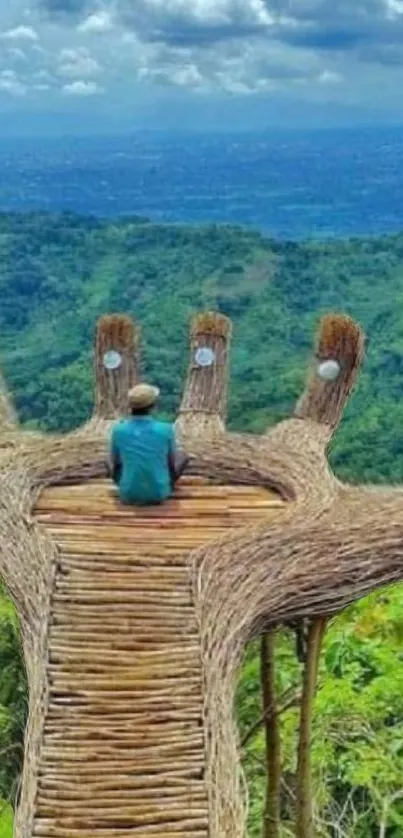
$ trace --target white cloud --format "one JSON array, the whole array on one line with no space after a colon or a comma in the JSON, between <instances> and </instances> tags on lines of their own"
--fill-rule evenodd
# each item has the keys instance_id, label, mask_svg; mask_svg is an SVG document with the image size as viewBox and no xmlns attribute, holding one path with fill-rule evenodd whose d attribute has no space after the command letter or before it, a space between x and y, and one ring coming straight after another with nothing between
<instances>
[{"instance_id":1,"label":"white cloud","mask_svg":"<svg viewBox=\"0 0 403 838\"><path fill-rule=\"evenodd\" d=\"M27 89L26 85L20 81L13 70L8 69L1 72L0 75L0 93L3 92L14 97L22 97L26 95Z\"/></svg>"},{"instance_id":2,"label":"white cloud","mask_svg":"<svg viewBox=\"0 0 403 838\"><path fill-rule=\"evenodd\" d=\"M403 14L403 0L386 0L386 4L387 16L392 19L395 17Z\"/></svg>"},{"instance_id":3,"label":"white cloud","mask_svg":"<svg viewBox=\"0 0 403 838\"><path fill-rule=\"evenodd\" d=\"M77 80L71 83L67 84L63 86L62 91L65 95L81 97L90 97L98 94L102 92L102 88L94 81Z\"/></svg>"},{"instance_id":4,"label":"white cloud","mask_svg":"<svg viewBox=\"0 0 403 838\"><path fill-rule=\"evenodd\" d=\"M82 34L102 34L111 31L114 27L114 21L111 13L106 10L101 10L90 15L78 25L78 31Z\"/></svg>"},{"instance_id":5,"label":"white cloud","mask_svg":"<svg viewBox=\"0 0 403 838\"><path fill-rule=\"evenodd\" d=\"M9 57L12 61L22 62L26 62L28 60L27 56L22 49L21 49L17 47L10 47L7 53Z\"/></svg>"},{"instance_id":6,"label":"white cloud","mask_svg":"<svg viewBox=\"0 0 403 838\"><path fill-rule=\"evenodd\" d=\"M318 77L318 81L322 84L337 84L341 82L343 78L341 74L337 72L327 70L323 70Z\"/></svg>"},{"instance_id":7,"label":"white cloud","mask_svg":"<svg viewBox=\"0 0 403 838\"><path fill-rule=\"evenodd\" d=\"M190 20L195 20L201 24L218 25L226 25L237 17L241 20L246 19L252 24L260 26L272 25L274 21L273 15L269 11L265 0L249 0L249 2L239 2L239 0L192 0L192 3L187 0L139 0L137 5L151 16L159 15L162 19L164 15Z\"/></svg>"},{"instance_id":8,"label":"white cloud","mask_svg":"<svg viewBox=\"0 0 403 838\"><path fill-rule=\"evenodd\" d=\"M16 78L16 74L14 70L10 69L5 69L7 70L3 70L0 74L1 78L9 80L15 80Z\"/></svg>"},{"instance_id":9,"label":"white cloud","mask_svg":"<svg viewBox=\"0 0 403 838\"><path fill-rule=\"evenodd\" d=\"M266 30L278 22L280 16L272 13L270 4L265 0L138 0L129 4L122 0L118 0L117 5L121 20L142 35L145 39L154 40L162 39L171 43L210 43L228 38L251 34Z\"/></svg>"},{"instance_id":10,"label":"white cloud","mask_svg":"<svg viewBox=\"0 0 403 838\"><path fill-rule=\"evenodd\" d=\"M274 42L269 42L261 37L252 41L232 40L218 48L216 44L208 46L174 46L161 44L133 45L133 64L138 59L138 78L140 82L151 82L155 85L187 88L195 93L224 92L233 96L248 96L295 89L304 85L328 87L330 96L331 85L341 78L339 72L331 66L324 68L322 58L313 51L294 48Z\"/></svg>"},{"instance_id":11,"label":"white cloud","mask_svg":"<svg viewBox=\"0 0 403 838\"><path fill-rule=\"evenodd\" d=\"M189 64L182 67L178 67L172 74L172 82L179 86L192 87L200 87L203 83L203 77L197 67L193 64Z\"/></svg>"},{"instance_id":12,"label":"white cloud","mask_svg":"<svg viewBox=\"0 0 403 838\"><path fill-rule=\"evenodd\" d=\"M152 97L157 88L175 87L186 92L190 103L193 94L226 94L239 97L266 96L269 108L271 94L305 98L317 96L322 101L356 102L375 110L385 90L398 118L401 110L400 93L403 77L403 0L0 0L0 67L13 67L17 75L2 78L2 91L21 95L35 88L37 98L49 88L62 90L69 96L91 96L104 91L124 108Z\"/></svg>"},{"instance_id":13,"label":"white cloud","mask_svg":"<svg viewBox=\"0 0 403 838\"><path fill-rule=\"evenodd\" d=\"M244 81L238 80L230 75L220 71L216 73L216 81L225 92L236 95L252 95L255 91L253 87L252 87Z\"/></svg>"},{"instance_id":14,"label":"white cloud","mask_svg":"<svg viewBox=\"0 0 403 838\"><path fill-rule=\"evenodd\" d=\"M48 83L52 78L51 74L45 69L43 68L38 70L33 74L33 78L39 81L39 82L43 82Z\"/></svg>"},{"instance_id":15,"label":"white cloud","mask_svg":"<svg viewBox=\"0 0 403 838\"><path fill-rule=\"evenodd\" d=\"M35 42L39 40L39 37L35 29L29 26L20 25L14 28L7 30L1 34L1 37L6 40L15 41L26 41Z\"/></svg>"},{"instance_id":16,"label":"white cloud","mask_svg":"<svg viewBox=\"0 0 403 838\"><path fill-rule=\"evenodd\" d=\"M195 64L190 64L179 66L168 64L155 67L143 66L139 68L137 75L138 79L142 81L150 81L165 85L171 85L179 87L186 87L196 89L203 87L205 84L205 79Z\"/></svg>"},{"instance_id":17,"label":"white cloud","mask_svg":"<svg viewBox=\"0 0 403 838\"><path fill-rule=\"evenodd\" d=\"M100 72L100 66L97 60L93 58L86 48L81 47L76 49L66 48L61 51L59 58L59 63L58 70L59 74L67 77L80 79L95 75Z\"/></svg>"}]
</instances>

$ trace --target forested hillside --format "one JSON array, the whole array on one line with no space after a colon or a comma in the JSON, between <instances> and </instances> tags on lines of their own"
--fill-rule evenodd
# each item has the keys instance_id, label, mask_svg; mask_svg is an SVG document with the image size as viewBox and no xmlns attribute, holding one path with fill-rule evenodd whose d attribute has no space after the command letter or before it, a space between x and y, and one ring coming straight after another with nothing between
<instances>
[{"instance_id":1,"label":"forested hillside","mask_svg":"<svg viewBox=\"0 0 403 838\"><path fill-rule=\"evenodd\" d=\"M257 431L289 414L302 388L315 327L321 314L329 310L347 312L360 321L369 337L364 371L330 455L338 475L351 480L403 482L403 235L338 242L276 243L254 232L231 228L158 225L134 218L112 223L69 215L0 215L0 364L24 422L67 431L84 420L92 407L91 354L95 322L100 314L123 311L134 316L142 325L144 373L163 388L165 413L172 416L179 401L186 356L187 326L192 312L211 307L229 315L234 321L230 418L232 427ZM403 625L401 589L396 588L349 609L328 633L322 664L314 753L320 834L327 838L397 838L403 832L403 673L400 659ZM25 710L24 684L13 608L0 596L0 798L12 796L21 757L21 733ZM250 822L252 835L259 835L264 782L264 735L259 720L258 657L251 647L242 673L238 699L239 720L245 743L245 763L252 793ZM279 686L288 707L282 716L288 784L284 792L284 838L292 835L292 806L298 669L286 637L281 642Z\"/></svg>"},{"instance_id":2,"label":"forested hillside","mask_svg":"<svg viewBox=\"0 0 403 838\"><path fill-rule=\"evenodd\" d=\"M303 383L314 328L322 311L343 310L361 321L369 337L368 355L360 383L334 447L333 461L341 474L358 479L401 479L403 475L403 406L401 399L403 364L403 235L325 243L276 243L256 233L233 228L154 225L133 218L112 223L71 215L0 215L0 361L23 420L66 431L87 417L91 404L91 350L96 317L106 312L123 311L134 315L143 325L144 371L163 388L165 410L171 415L179 401L189 317L197 309L213 307L231 316L235 324L230 415L232 426L259 430L290 412Z\"/></svg>"}]
</instances>

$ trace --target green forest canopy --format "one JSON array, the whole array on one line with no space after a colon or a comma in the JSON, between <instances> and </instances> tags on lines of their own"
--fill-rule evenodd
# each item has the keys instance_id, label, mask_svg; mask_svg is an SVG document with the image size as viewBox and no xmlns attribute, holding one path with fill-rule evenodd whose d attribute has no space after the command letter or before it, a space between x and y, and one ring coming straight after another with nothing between
<instances>
[{"instance_id":1,"label":"green forest canopy","mask_svg":"<svg viewBox=\"0 0 403 838\"><path fill-rule=\"evenodd\" d=\"M91 352L95 323L100 314L115 312L128 312L142 324L144 372L162 387L165 412L172 414L180 399L189 316L199 309L214 308L227 314L234 320L230 422L233 427L258 431L289 414L302 388L314 331L322 312L343 311L357 318L369 337L367 357L360 382L332 451L333 464L342 476L362 480L400 480L403 475L402 401L403 349L403 235L341 241L293 243L272 241L255 232L232 227L160 225L129 218L112 223L66 214L4 215L0 215L0 360L23 420L53 429L69 430L88 417L92 402Z\"/></svg>"},{"instance_id":2,"label":"green forest canopy","mask_svg":"<svg viewBox=\"0 0 403 838\"><path fill-rule=\"evenodd\" d=\"M30 426L66 431L88 418L92 405L92 345L96 319L104 313L123 312L134 316L142 326L144 374L162 387L164 413L172 417L178 404L185 370L188 321L193 312L212 307L230 316L234 323L230 409L230 426L257 432L289 415L303 387L314 334L320 315L331 310L348 313L361 323L368 336L367 354L360 381L332 448L331 459L338 476L354 481L403 481L403 235L324 242L275 242L255 232L232 227L153 224L135 217L113 222L67 215L0 215L0 357L2 368L23 420ZM320 836L331 838L376 838L386 821L388 838L398 838L403 829L403 701L401 588L374 595L343 614L328 633L322 663L314 754ZM25 688L14 611L0 593L0 797L13 797L20 758L25 702ZM250 834L259 835L264 782L262 730L258 728L245 747L245 763L251 794ZM243 736L259 717L258 659L254 645L248 651L239 686L238 713ZM284 838L292 834L292 795L295 754L296 707L291 706L282 716L287 787L284 791ZM286 635L280 640L279 690L288 693L297 683L298 669ZM0 817L0 836L10 835L11 820L9 811Z\"/></svg>"}]
</instances>

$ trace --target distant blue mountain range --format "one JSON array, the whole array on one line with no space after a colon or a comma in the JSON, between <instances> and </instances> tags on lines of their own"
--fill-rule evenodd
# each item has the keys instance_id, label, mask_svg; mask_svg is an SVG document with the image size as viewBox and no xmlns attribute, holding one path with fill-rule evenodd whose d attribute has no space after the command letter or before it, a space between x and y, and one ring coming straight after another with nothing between
<instances>
[{"instance_id":1,"label":"distant blue mountain range","mask_svg":"<svg viewBox=\"0 0 403 838\"><path fill-rule=\"evenodd\" d=\"M352 130L252 135L187 135L139 134L114 138L47 139L3 140L0 149L0 210L44 210L55 211L66 210L99 216L138 215L164 221L235 223L255 227L277 238L333 237L392 232L403 229L403 133L398 129L366 130Z\"/></svg>"}]
</instances>

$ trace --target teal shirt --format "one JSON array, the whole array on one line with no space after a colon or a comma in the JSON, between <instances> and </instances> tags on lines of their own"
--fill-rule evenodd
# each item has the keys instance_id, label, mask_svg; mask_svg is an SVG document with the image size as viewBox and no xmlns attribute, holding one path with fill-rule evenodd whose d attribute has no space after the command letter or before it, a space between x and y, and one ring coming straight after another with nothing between
<instances>
[{"instance_id":1,"label":"teal shirt","mask_svg":"<svg viewBox=\"0 0 403 838\"><path fill-rule=\"evenodd\" d=\"M175 453L175 435L173 425L158 421L149 416L131 418L118 422L112 430L111 449L113 461L121 465L121 471L118 481L119 491L122 502L143 505L148 504L161 503L172 494L172 485L168 457Z\"/></svg>"}]
</instances>

